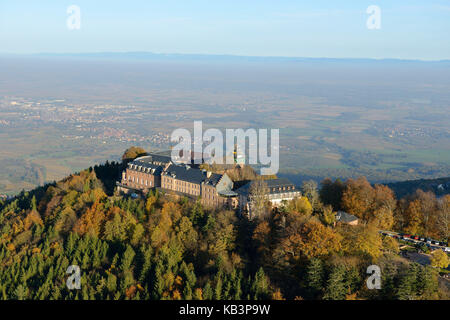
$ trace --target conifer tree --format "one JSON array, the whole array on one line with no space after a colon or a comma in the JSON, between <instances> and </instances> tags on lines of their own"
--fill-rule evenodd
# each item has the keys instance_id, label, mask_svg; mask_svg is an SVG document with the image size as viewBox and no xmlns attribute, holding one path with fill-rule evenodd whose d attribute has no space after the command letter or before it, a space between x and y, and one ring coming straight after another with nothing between
<instances>
[{"instance_id":1,"label":"conifer tree","mask_svg":"<svg viewBox=\"0 0 450 320\"><path fill-rule=\"evenodd\" d=\"M219 273L217 277L216 284L214 292L214 299L217 300L221 300L222 296L222 288L223 284L221 274Z\"/></svg>"},{"instance_id":2,"label":"conifer tree","mask_svg":"<svg viewBox=\"0 0 450 320\"><path fill-rule=\"evenodd\" d=\"M252 287L251 285L252 296L253 294L253 299L258 300L267 299L270 297L269 292L269 283L267 278L262 267L260 267L260 268L255 275L255 277Z\"/></svg>"},{"instance_id":3,"label":"conifer tree","mask_svg":"<svg viewBox=\"0 0 450 320\"><path fill-rule=\"evenodd\" d=\"M212 300L213 296L213 292L209 280L204 287L203 292L203 299L206 300Z\"/></svg>"},{"instance_id":4,"label":"conifer tree","mask_svg":"<svg viewBox=\"0 0 450 320\"><path fill-rule=\"evenodd\" d=\"M345 266L339 265L334 267L328 279L327 284L323 298L323 299L328 300L344 300L347 292L345 284Z\"/></svg>"},{"instance_id":5,"label":"conifer tree","mask_svg":"<svg viewBox=\"0 0 450 320\"><path fill-rule=\"evenodd\" d=\"M322 262L321 260L317 258L312 258L314 259L311 259L307 268L306 280L306 284L310 289L312 296L315 296L323 290L323 276L324 271Z\"/></svg>"},{"instance_id":6,"label":"conifer tree","mask_svg":"<svg viewBox=\"0 0 450 320\"><path fill-rule=\"evenodd\" d=\"M416 263L412 263L407 272L401 277L399 285L397 291L397 298L400 300L412 300L416 299L417 289L417 284L418 268L421 268Z\"/></svg>"}]
</instances>

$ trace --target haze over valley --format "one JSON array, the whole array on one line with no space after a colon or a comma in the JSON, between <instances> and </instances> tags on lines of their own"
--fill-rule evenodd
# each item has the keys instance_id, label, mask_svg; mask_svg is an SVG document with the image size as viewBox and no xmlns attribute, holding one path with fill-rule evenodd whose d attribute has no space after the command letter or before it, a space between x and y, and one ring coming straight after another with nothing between
<instances>
[{"instance_id":1,"label":"haze over valley","mask_svg":"<svg viewBox=\"0 0 450 320\"><path fill-rule=\"evenodd\" d=\"M71 173L106 160L118 160L125 149L132 145L141 146L148 150L163 150L169 147L170 133L177 128L191 129L195 120L202 120L204 128L280 128L280 176L286 176L297 183L308 177L317 180L330 176L344 178L365 175L372 182L386 182L450 176L450 61L430 62L397 60L269 58L187 55L162 55L135 53L130 54L40 55L1 55L0 63L0 194L14 194L23 189L30 189L49 181L58 180Z\"/></svg>"}]
</instances>

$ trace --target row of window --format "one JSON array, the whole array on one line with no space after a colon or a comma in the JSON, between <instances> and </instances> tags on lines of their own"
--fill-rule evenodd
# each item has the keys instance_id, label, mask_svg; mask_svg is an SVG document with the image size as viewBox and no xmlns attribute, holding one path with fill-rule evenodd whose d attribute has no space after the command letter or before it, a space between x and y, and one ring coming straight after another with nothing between
<instances>
[{"instance_id":1,"label":"row of window","mask_svg":"<svg viewBox=\"0 0 450 320\"><path fill-rule=\"evenodd\" d=\"M142 177L140 180L137 176L136 178L133 176L128 176L128 181L130 181L134 183L143 185L147 186L152 187L152 181L148 181L146 178L145 181Z\"/></svg>"},{"instance_id":2,"label":"row of window","mask_svg":"<svg viewBox=\"0 0 450 320\"><path fill-rule=\"evenodd\" d=\"M200 195L200 191L201 187L200 185L190 183L185 181L175 180L175 186L173 186L173 184L171 180L164 178L162 180L162 188L163 188L180 192L195 195ZM211 200L215 200L216 199L215 194L215 189L210 188L206 188L204 189L205 195L203 196L207 199Z\"/></svg>"},{"instance_id":3,"label":"row of window","mask_svg":"<svg viewBox=\"0 0 450 320\"><path fill-rule=\"evenodd\" d=\"M148 173L154 173L155 171L155 169L153 168L147 168L140 166L139 166L135 164L130 164L129 170L130 169L143 172Z\"/></svg>"},{"instance_id":4,"label":"row of window","mask_svg":"<svg viewBox=\"0 0 450 320\"><path fill-rule=\"evenodd\" d=\"M175 180L175 184L178 185L183 186L181 187L186 187L199 190L200 189L200 185L194 184L188 182L177 180Z\"/></svg>"},{"instance_id":5,"label":"row of window","mask_svg":"<svg viewBox=\"0 0 450 320\"><path fill-rule=\"evenodd\" d=\"M272 194L268 195L268 198L271 199L287 199L287 198L291 199L295 197L300 195L300 193L298 192L287 192L289 193Z\"/></svg>"},{"instance_id":6,"label":"row of window","mask_svg":"<svg viewBox=\"0 0 450 320\"><path fill-rule=\"evenodd\" d=\"M281 187L267 188L266 191L267 193L271 192L282 191L291 190L295 190L295 186L285 186Z\"/></svg>"},{"instance_id":7,"label":"row of window","mask_svg":"<svg viewBox=\"0 0 450 320\"><path fill-rule=\"evenodd\" d=\"M296 197L300 196L300 192L284 192L286 193L270 194L266 195L266 199L273 200L281 200L292 199ZM250 193L248 196L250 198L252 197Z\"/></svg>"}]
</instances>

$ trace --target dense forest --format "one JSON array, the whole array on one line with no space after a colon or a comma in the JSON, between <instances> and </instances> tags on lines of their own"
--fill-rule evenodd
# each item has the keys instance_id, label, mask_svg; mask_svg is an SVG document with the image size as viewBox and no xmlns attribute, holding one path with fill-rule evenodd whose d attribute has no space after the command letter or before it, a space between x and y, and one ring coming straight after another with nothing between
<instances>
[{"instance_id":1,"label":"dense forest","mask_svg":"<svg viewBox=\"0 0 450 320\"><path fill-rule=\"evenodd\" d=\"M450 299L448 290L439 279L439 268L412 263L398 255L399 243L392 238L380 236L379 229L402 231L448 241L450 195L439 199L432 193L420 191L398 201L392 190L382 185L371 186L365 178L344 181L325 179L319 187L313 182L305 182L302 187L303 197L286 203L278 209L262 208L266 213L251 221L233 211L207 209L188 199L171 200L155 190L143 198L135 199L114 193L114 183L123 168L123 163L108 163L68 176L65 180L22 193L12 200L0 202L0 299L7 299L241 299ZM370 290L366 287L367 267L375 263L382 269L382 289ZM68 290L66 270L72 264L81 268L81 290ZM356 226L335 223L336 210L344 210L358 217L361 222Z\"/></svg>"},{"instance_id":2,"label":"dense forest","mask_svg":"<svg viewBox=\"0 0 450 320\"><path fill-rule=\"evenodd\" d=\"M433 179L429 179L411 180L391 183L387 184L395 193L399 197L403 197L412 194L419 189L425 191L431 191L438 196L442 196L450 193L450 176L445 178Z\"/></svg>"}]
</instances>

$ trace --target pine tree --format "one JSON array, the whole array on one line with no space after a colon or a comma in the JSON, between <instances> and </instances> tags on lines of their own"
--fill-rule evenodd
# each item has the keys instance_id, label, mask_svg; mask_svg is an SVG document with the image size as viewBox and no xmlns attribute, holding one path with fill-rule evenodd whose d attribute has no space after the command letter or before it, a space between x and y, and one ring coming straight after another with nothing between
<instances>
[{"instance_id":1,"label":"pine tree","mask_svg":"<svg viewBox=\"0 0 450 320\"><path fill-rule=\"evenodd\" d=\"M146 278L151 266L151 262L152 250L151 246L147 245L143 245L140 249L143 261L142 267L140 272L139 281L143 282Z\"/></svg>"},{"instance_id":2,"label":"pine tree","mask_svg":"<svg viewBox=\"0 0 450 320\"><path fill-rule=\"evenodd\" d=\"M393 264L387 264L383 269L381 282L382 284L381 293L381 297L386 300L391 300L395 298L395 294L396 290L395 286L396 280L397 270L395 265Z\"/></svg>"},{"instance_id":3,"label":"pine tree","mask_svg":"<svg viewBox=\"0 0 450 320\"><path fill-rule=\"evenodd\" d=\"M204 287L203 292L203 299L206 300L212 300L213 296L213 292L210 284L209 281L208 281Z\"/></svg>"},{"instance_id":4,"label":"pine tree","mask_svg":"<svg viewBox=\"0 0 450 320\"><path fill-rule=\"evenodd\" d=\"M435 295L438 289L438 283L436 271L431 267L427 266L425 267L421 267L418 273L417 280L417 287L419 296L423 299L435 299L436 297Z\"/></svg>"},{"instance_id":5,"label":"pine tree","mask_svg":"<svg viewBox=\"0 0 450 320\"><path fill-rule=\"evenodd\" d=\"M242 291L241 285L242 277L242 273L240 272L236 272L236 269L233 269L231 274L231 278L230 280L232 283L232 290L233 294L232 299L236 300L240 300L241 299Z\"/></svg>"},{"instance_id":6,"label":"pine tree","mask_svg":"<svg viewBox=\"0 0 450 320\"><path fill-rule=\"evenodd\" d=\"M401 277L399 285L397 291L397 298L400 300L415 300L417 291L417 282L418 268L421 267L414 263L410 265L409 270Z\"/></svg>"},{"instance_id":7,"label":"pine tree","mask_svg":"<svg viewBox=\"0 0 450 320\"><path fill-rule=\"evenodd\" d=\"M155 268L153 280L153 286L152 295L153 299L158 300L161 298L164 290L164 280L162 276L162 270L164 269L161 261L158 261L158 262Z\"/></svg>"},{"instance_id":8,"label":"pine tree","mask_svg":"<svg viewBox=\"0 0 450 320\"><path fill-rule=\"evenodd\" d=\"M312 258L314 259L311 259L309 264L307 268L306 280L307 284L306 284L310 289L312 295L315 296L321 291L323 290L323 275L324 271L322 262L321 260L317 258Z\"/></svg>"},{"instance_id":9,"label":"pine tree","mask_svg":"<svg viewBox=\"0 0 450 320\"><path fill-rule=\"evenodd\" d=\"M345 279L346 287L348 287L351 293L357 291L360 286L362 280L357 267L353 266L350 266L347 270L345 274Z\"/></svg>"},{"instance_id":10,"label":"pine tree","mask_svg":"<svg viewBox=\"0 0 450 320\"><path fill-rule=\"evenodd\" d=\"M185 300L192 300L192 290L190 284L187 282L183 291L183 295Z\"/></svg>"},{"instance_id":11,"label":"pine tree","mask_svg":"<svg viewBox=\"0 0 450 320\"><path fill-rule=\"evenodd\" d=\"M23 300L27 299L28 293L28 288L25 286L27 285L19 284L15 291L15 295L18 300Z\"/></svg>"},{"instance_id":12,"label":"pine tree","mask_svg":"<svg viewBox=\"0 0 450 320\"><path fill-rule=\"evenodd\" d=\"M269 299L270 296L269 291L269 282L267 277L266 276L262 267L260 267L260 268L256 274L255 277L253 284L251 287L251 291L253 296L253 299L258 300Z\"/></svg>"},{"instance_id":13,"label":"pine tree","mask_svg":"<svg viewBox=\"0 0 450 320\"><path fill-rule=\"evenodd\" d=\"M345 284L345 268L341 265L337 265L339 266L335 266L329 277L323 298L323 299L328 300L344 300L347 292Z\"/></svg>"},{"instance_id":14,"label":"pine tree","mask_svg":"<svg viewBox=\"0 0 450 320\"><path fill-rule=\"evenodd\" d=\"M214 292L214 299L217 300L221 300L222 294L222 288L223 284L221 275L219 272L216 282L216 284Z\"/></svg>"},{"instance_id":15,"label":"pine tree","mask_svg":"<svg viewBox=\"0 0 450 320\"><path fill-rule=\"evenodd\" d=\"M121 270L123 271L127 271L130 267L133 261L135 254L135 253L131 246L129 245L127 245L127 247L125 251L121 260Z\"/></svg>"},{"instance_id":16,"label":"pine tree","mask_svg":"<svg viewBox=\"0 0 450 320\"><path fill-rule=\"evenodd\" d=\"M33 211L37 211L37 203L35 195L33 195L31 202L30 209Z\"/></svg>"},{"instance_id":17,"label":"pine tree","mask_svg":"<svg viewBox=\"0 0 450 320\"><path fill-rule=\"evenodd\" d=\"M204 222L204 212L200 202L196 202L190 213L189 218L194 226L202 226Z\"/></svg>"},{"instance_id":18,"label":"pine tree","mask_svg":"<svg viewBox=\"0 0 450 320\"><path fill-rule=\"evenodd\" d=\"M185 279L186 282L189 286L191 288L195 287L197 279L195 274L193 265L191 264L188 265L183 261L180 267L180 273L183 279Z\"/></svg>"},{"instance_id":19,"label":"pine tree","mask_svg":"<svg viewBox=\"0 0 450 320\"><path fill-rule=\"evenodd\" d=\"M117 285L117 280L116 276L109 272L107 280L106 285L107 288L110 293L114 293L116 291Z\"/></svg>"},{"instance_id":20,"label":"pine tree","mask_svg":"<svg viewBox=\"0 0 450 320\"><path fill-rule=\"evenodd\" d=\"M222 298L223 300L227 300L231 299L230 295L231 291L231 281L227 278L225 282L223 293L223 297Z\"/></svg>"}]
</instances>

